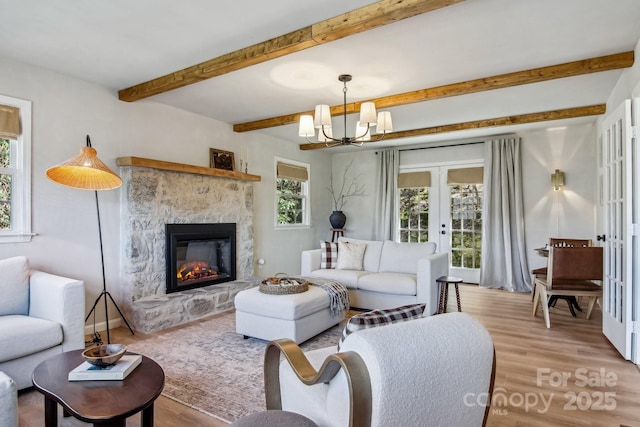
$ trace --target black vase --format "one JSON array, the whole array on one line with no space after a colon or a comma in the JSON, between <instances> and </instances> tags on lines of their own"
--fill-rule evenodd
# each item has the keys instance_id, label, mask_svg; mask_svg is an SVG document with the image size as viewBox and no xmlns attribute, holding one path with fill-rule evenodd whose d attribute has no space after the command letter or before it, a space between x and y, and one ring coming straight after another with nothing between
<instances>
[{"instance_id":1,"label":"black vase","mask_svg":"<svg viewBox=\"0 0 640 427\"><path fill-rule=\"evenodd\" d=\"M346 221L346 217L345 214L341 211L333 211L329 218L330 222L331 225L333 229L343 229Z\"/></svg>"}]
</instances>

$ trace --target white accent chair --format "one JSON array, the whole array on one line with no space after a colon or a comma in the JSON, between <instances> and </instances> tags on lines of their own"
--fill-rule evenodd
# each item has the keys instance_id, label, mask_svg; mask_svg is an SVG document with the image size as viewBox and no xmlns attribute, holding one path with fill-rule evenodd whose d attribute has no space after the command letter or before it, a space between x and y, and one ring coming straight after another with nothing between
<instances>
[{"instance_id":1,"label":"white accent chair","mask_svg":"<svg viewBox=\"0 0 640 427\"><path fill-rule=\"evenodd\" d=\"M466 427L485 425L489 408L495 373L495 352L489 332L476 320L467 313L449 313L357 331L347 336L337 354L334 346L304 353L290 340L275 340L268 344L265 355L265 388L267 409L289 411L303 415L322 427L409 426L451 426ZM281 352L286 356L280 361Z\"/></svg>"},{"instance_id":2,"label":"white accent chair","mask_svg":"<svg viewBox=\"0 0 640 427\"><path fill-rule=\"evenodd\" d=\"M18 414L17 410L18 406L17 399L17 387L14 381L8 376L4 372L0 371L0 426L5 427L18 427Z\"/></svg>"},{"instance_id":3,"label":"white accent chair","mask_svg":"<svg viewBox=\"0 0 640 427\"><path fill-rule=\"evenodd\" d=\"M31 376L34 369L40 362L62 352L84 348L84 325L85 301L84 282L38 271L31 270L27 258L23 256L0 260L0 341L0 369L16 382L18 390L32 386Z\"/></svg>"}]
</instances>

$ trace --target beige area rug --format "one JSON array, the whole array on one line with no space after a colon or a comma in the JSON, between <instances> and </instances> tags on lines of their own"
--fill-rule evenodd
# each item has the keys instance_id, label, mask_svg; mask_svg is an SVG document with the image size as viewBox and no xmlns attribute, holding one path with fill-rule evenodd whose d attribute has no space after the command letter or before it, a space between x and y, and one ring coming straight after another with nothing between
<instances>
[{"instance_id":1,"label":"beige area rug","mask_svg":"<svg viewBox=\"0 0 640 427\"><path fill-rule=\"evenodd\" d=\"M194 324L161 334L155 338L128 345L128 350L142 354L153 359L163 367L166 379L163 395L223 421L231 422L247 414L265 410L263 374L263 356L267 341L252 338L246 339L235 333L235 310ZM338 344L344 322L309 340L300 346L304 351ZM347 312L348 317L356 312Z\"/></svg>"}]
</instances>

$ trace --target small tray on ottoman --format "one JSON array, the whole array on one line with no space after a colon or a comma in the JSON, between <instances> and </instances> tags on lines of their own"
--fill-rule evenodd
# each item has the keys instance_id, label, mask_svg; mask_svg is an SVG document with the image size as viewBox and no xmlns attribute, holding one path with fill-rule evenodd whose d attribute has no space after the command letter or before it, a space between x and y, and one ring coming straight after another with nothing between
<instances>
[{"instance_id":1,"label":"small tray on ottoman","mask_svg":"<svg viewBox=\"0 0 640 427\"><path fill-rule=\"evenodd\" d=\"M268 294L279 295L287 295L305 292L308 290L310 283L306 281L302 281L289 278L282 273L278 273L274 277L270 277L262 281L259 286L260 292Z\"/></svg>"}]
</instances>

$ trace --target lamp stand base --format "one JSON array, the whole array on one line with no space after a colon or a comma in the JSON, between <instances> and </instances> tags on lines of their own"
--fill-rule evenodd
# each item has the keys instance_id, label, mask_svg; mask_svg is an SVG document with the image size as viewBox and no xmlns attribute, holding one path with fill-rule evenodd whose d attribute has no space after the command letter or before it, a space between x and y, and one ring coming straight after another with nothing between
<instances>
[{"instance_id":1,"label":"lamp stand base","mask_svg":"<svg viewBox=\"0 0 640 427\"><path fill-rule=\"evenodd\" d=\"M91 315L95 310L97 305L103 297L104 299L105 311L105 315L107 335L107 343L110 344L109 316L107 310L107 296L115 307L128 328L132 335L135 335L133 330L128 322L126 318L109 292L104 289L96 299L90 311L85 319L85 324ZM94 330L94 336L98 334Z\"/></svg>"}]
</instances>

